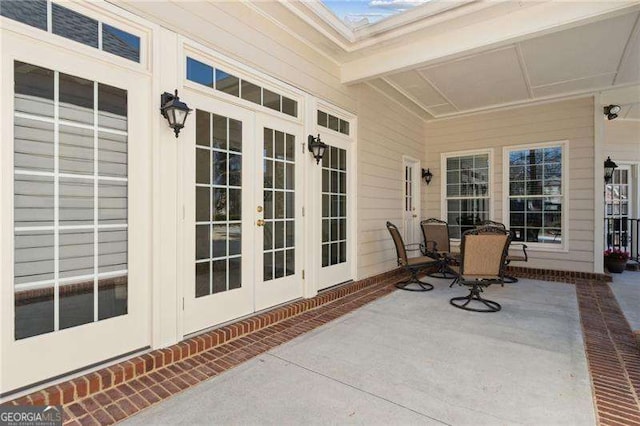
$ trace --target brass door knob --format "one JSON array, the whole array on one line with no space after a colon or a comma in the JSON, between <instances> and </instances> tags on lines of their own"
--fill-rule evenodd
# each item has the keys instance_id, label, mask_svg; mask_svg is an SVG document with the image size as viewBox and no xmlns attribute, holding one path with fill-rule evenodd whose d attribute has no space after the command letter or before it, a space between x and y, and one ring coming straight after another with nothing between
<instances>
[{"instance_id":1,"label":"brass door knob","mask_svg":"<svg viewBox=\"0 0 640 426\"><path fill-rule=\"evenodd\" d=\"M257 206L257 212L259 212L259 213L263 211L263 207L261 206Z\"/></svg>"},{"instance_id":2,"label":"brass door knob","mask_svg":"<svg viewBox=\"0 0 640 426\"><path fill-rule=\"evenodd\" d=\"M258 219L256 223L257 225L258 226L263 226L265 225L265 221L263 219L259 219L259 221Z\"/></svg>"}]
</instances>

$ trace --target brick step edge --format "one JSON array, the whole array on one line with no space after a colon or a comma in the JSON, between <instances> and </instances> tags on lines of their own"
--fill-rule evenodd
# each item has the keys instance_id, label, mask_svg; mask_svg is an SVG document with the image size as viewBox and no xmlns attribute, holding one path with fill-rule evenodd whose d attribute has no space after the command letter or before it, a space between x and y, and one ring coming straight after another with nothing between
<instances>
[{"instance_id":1,"label":"brick step edge","mask_svg":"<svg viewBox=\"0 0 640 426\"><path fill-rule=\"evenodd\" d=\"M66 405L77 400L99 393L152 372L249 334L263 329L306 312L331 303L366 287L403 275L402 269L395 269L390 271L324 291L309 299L298 300L271 310L189 338L167 348L153 350L149 352L70 380L59 383L6 402L1 405Z\"/></svg>"},{"instance_id":2,"label":"brick step edge","mask_svg":"<svg viewBox=\"0 0 640 426\"><path fill-rule=\"evenodd\" d=\"M588 280L593 282L604 283L611 282L612 278L609 274L599 273L594 273L574 271L558 270L514 266L508 265L505 272L510 275L515 275L516 277L536 279L546 281L560 281L575 284L577 280Z\"/></svg>"}]
</instances>

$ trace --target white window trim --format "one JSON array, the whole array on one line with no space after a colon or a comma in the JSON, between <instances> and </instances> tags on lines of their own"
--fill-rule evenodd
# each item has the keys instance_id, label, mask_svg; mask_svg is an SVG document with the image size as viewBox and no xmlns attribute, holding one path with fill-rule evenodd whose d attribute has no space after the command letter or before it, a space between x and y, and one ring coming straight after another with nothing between
<instances>
[{"instance_id":1,"label":"white window trim","mask_svg":"<svg viewBox=\"0 0 640 426\"><path fill-rule=\"evenodd\" d=\"M0 17L2 27L34 39L96 59L110 66L115 66L140 72L150 75L150 46L152 33L155 26L147 21L133 14L105 1L86 2L82 3L53 0L49 0L47 5L48 9L47 18L47 29L45 30L33 27L27 24L5 17ZM52 32L51 9L52 2L98 21L99 25L99 40L102 36L102 24L105 23L140 37L140 63L101 50L101 41L97 49L69 39Z\"/></svg>"},{"instance_id":2,"label":"white window trim","mask_svg":"<svg viewBox=\"0 0 640 426\"><path fill-rule=\"evenodd\" d=\"M503 146L503 222L508 230L510 227L510 217L509 170L510 166L509 161L509 152L518 150L544 148L547 147L560 146L562 150L562 161L561 165L562 179L562 243L558 245L530 242L525 242L528 250L544 252L569 252L569 196L570 192L569 185L569 145L568 140L555 141L507 146Z\"/></svg>"},{"instance_id":3,"label":"white window trim","mask_svg":"<svg viewBox=\"0 0 640 426\"><path fill-rule=\"evenodd\" d=\"M195 91L247 109L269 115L298 124L304 124L306 107L305 102L305 93L299 89L269 75L230 58L223 54L187 38L179 36L180 54L179 74L184 87ZM242 98L234 96L187 79L186 64L188 56L194 59L212 67L229 73L239 78L296 101L298 105L297 118L286 114L252 102Z\"/></svg>"},{"instance_id":4,"label":"white window trim","mask_svg":"<svg viewBox=\"0 0 640 426\"><path fill-rule=\"evenodd\" d=\"M474 155L488 154L488 167L489 171L488 176L488 200L489 220L494 220L494 199L493 195L494 175L494 148L488 148L486 149L470 150L441 153L441 164L440 171L442 175L441 179L441 220L446 221L448 217L447 196L447 191L446 187L447 183L447 171L446 164L448 158L463 156ZM451 238L452 242L458 243L461 239Z\"/></svg>"}]
</instances>

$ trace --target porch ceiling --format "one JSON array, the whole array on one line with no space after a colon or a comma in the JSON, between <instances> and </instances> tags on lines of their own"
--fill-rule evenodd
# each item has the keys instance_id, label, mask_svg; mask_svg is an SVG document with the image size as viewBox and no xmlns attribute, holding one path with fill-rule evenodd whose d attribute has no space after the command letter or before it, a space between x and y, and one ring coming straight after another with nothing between
<instances>
[{"instance_id":1,"label":"porch ceiling","mask_svg":"<svg viewBox=\"0 0 640 426\"><path fill-rule=\"evenodd\" d=\"M405 99L423 109L427 119L596 92L640 83L640 1L519 2L513 1L493 2L459 1L445 9L441 0L434 1L375 24L351 31L333 16L327 16L315 2L280 2L278 9L271 4L269 10L259 2L254 6L263 10L338 63L344 84L364 82L386 87L396 98L400 93ZM640 109L631 102L623 110L622 118L638 118ZM308 25L305 30L296 25L303 21Z\"/></svg>"}]
</instances>

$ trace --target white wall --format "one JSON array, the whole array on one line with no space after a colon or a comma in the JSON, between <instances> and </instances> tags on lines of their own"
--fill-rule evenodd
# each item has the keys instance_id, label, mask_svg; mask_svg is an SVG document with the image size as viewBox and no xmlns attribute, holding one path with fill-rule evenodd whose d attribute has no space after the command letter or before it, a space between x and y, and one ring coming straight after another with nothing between
<instances>
[{"instance_id":1,"label":"white wall","mask_svg":"<svg viewBox=\"0 0 640 426\"><path fill-rule=\"evenodd\" d=\"M618 119L605 121L604 132L604 156L610 156L613 161L618 162L640 162L640 121L634 120L622 120Z\"/></svg>"},{"instance_id":2,"label":"white wall","mask_svg":"<svg viewBox=\"0 0 640 426\"><path fill-rule=\"evenodd\" d=\"M420 159L424 157L424 122L369 86L359 85L357 90L358 100L358 224L358 277L362 278L393 269L397 266L395 249L385 225L386 221L391 221L400 227L402 222L404 173L402 156L405 155Z\"/></svg>"},{"instance_id":3,"label":"white wall","mask_svg":"<svg viewBox=\"0 0 640 426\"><path fill-rule=\"evenodd\" d=\"M567 140L569 144L569 237L568 252L547 252L530 250L530 262L518 266L574 271L593 272L594 222L594 115L592 97L539 105L429 122L426 126L426 150L423 167L429 167L434 174L433 182L427 187L423 187L423 217L441 217L440 191L442 175L440 160L443 153L492 147L494 161L492 170L493 178L493 220L503 221L503 181L502 158L504 146Z\"/></svg>"}]
</instances>

